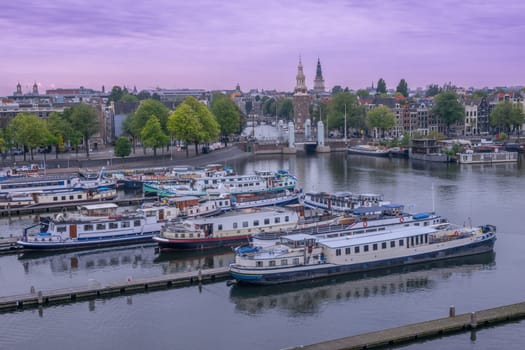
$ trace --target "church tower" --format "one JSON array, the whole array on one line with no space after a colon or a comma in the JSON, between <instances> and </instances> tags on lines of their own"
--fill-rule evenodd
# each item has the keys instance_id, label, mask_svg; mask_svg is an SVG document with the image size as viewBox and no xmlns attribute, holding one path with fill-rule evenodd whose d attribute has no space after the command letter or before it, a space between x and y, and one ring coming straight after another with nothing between
<instances>
[{"instance_id":1,"label":"church tower","mask_svg":"<svg viewBox=\"0 0 525 350\"><path fill-rule=\"evenodd\" d=\"M313 89L315 93L325 92L325 88L321 65L319 57L318 60L316 70L316 74L314 82L314 85Z\"/></svg>"},{"instance_id":2,"label":"church tower","mask_svg":"<svg viewBox=\"0 0 525 350\"><path fill-rule=\"evenodd\" d=\"M19 96L23 95L22 94L22 88L20 82L18 82L18 84L16 86L16 93L15 91L14 95Z\"/></svg>"},{"instance_id":3,"label":"church tower","mask_svg":"<svg viewBox=\"0 0 525 350\"><path fill-rule=\"evenodd\" d=\"M33 95L37 95L39 94L38 90L38 86L36 82L35 82L32 89L32 93Z\"/></svg>"},{"instance_id":4,"label":"church tower","mask_svg":"<svg viewBox=\"0 0 525 350\"><path fill-rule=\"evenodd\" d=\"M305 75L304 75L302 63L300 58L299 60L298 69L296 77L296 85L294 90L293 101L294 118L295 130L298 132L304 132L304 125L306 120L310 118L309 113L309 108L310 98L307 92L307 87L305 83Z\"/></svg>"}]
</instances>

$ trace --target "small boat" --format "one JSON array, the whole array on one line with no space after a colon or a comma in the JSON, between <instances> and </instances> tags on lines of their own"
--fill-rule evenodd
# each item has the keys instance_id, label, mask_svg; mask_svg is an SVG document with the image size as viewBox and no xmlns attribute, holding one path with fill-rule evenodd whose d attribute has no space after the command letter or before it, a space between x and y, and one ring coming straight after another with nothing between
<instances>
[{"instance_id":1,"label":"small boat","mask_svg":"<svg viewBox=\"0 0 525 350\"><path fill-rule=\"evenodd\" d=\"M100 204L84 205L80 206L78 212L72 214L60 213L51 218L43 218L40 223L25 228L22 237L17 243L27 250L63 250L82 249L96 247L122 245L146 242L151 242L153 236L159 233L162 227L169 220L177 216L177 208L150 206L140 208L133 212L117 213L118 205L111 203L102 203ZM33 232L36 228L40 231Z\"/></svg>"},{"instance_id":2,"label":"small boat","mask_svg":"<svg viewBox=\"0 0 525 350\"><path fill-rule=\"evenodd\" d=\"M383 195L379 194L363 193L365 194L357 194L350 192L337 192L333 193L325 192L306 192L304 199L304 205L310 208L324 210L331 212L342 213L349 213L357 208L364 207L380 206L389 203L388 201L384 201Z\"/></svg>"},{"instance_id":3,"label":"small boat","mask_svg":"<svg viewBox=\"0 0 525 350\"><path fill-rule=\"evenodd\" d=\"M352 154L363 155L379 157L389 157L389 150L387 149L369 145L356 145L354 146L350 146L348 149L348 153Z\"/></svg>"},{"instance_id":4,"label":"small boat","mask_svg":"<svg viewBox=\"0 0 525 350\"><path fill-rule=\"evenodd\" d=\"M298 191L294 191L284 190L286 191L253 193L232 195L232 207L236 209L251 208L255 207L272 206L282 206L295 203L299 203L303 195Z\"/></svg>"},{"instance_id":5,"label":"small boat","mask_svg":"<svg viewBox=\"0 0 525 350\"><path fill-rule=\"evenodd\" d=\"M453 258L480 254L492 251L496 238L496 228L492 224L478 227L463 227L448 223L444 223L431 227L405 227L392 229L384 232L332 238L320 238L316 236L303 234L282 236L278 244L249 251L237 250L234 263L230 264L229 269L233 278L241 283L260 285L269 285L328 277L338 275L382 269Z\"/></svg>"}]
</instances>

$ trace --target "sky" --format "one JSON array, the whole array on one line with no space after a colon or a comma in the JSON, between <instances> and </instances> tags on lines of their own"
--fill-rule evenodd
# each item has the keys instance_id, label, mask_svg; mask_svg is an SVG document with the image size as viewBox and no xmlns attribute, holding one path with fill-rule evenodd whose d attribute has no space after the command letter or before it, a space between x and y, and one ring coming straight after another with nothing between
<instances>
[{"instance_id":1,"label":"sky","mask_svg":"<svg viewBox=\"0 0 525 350\"><path fill-rule=\"evenodd\" d=\"M104 85L108 89L115 85L139 89L170 88L234 89L238 82L243 91L254 89L276 89L282 91L293 91L299 58L303 64L308 88L312 88L317 59L321 60L325 85L330 90L335 84L354 89L365 88L383 78L389 88L395 88L402 78L413 88L450 82L458 86L486 87L524 85L525 0L442 0L432 1L410 0L233 0L223 1L201 0L151 0L147 1L119 0L17 0L2 2L0 9L0 96L11 95L20 81L24 93L29 91L36 81L42 94L50 88L77 88L81 86L98 90Z\"/></svg>"}]
</instances>

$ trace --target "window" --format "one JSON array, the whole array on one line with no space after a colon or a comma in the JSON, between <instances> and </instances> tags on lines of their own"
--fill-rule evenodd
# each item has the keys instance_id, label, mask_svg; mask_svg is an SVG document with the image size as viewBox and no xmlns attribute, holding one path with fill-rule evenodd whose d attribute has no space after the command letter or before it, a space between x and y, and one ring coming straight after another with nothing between
<instances>
[{"instance_id":1,"label":"window","mask_svg":"<svg viewBox=\"0 0 525 350\"><path fill-rule=\"evenodd\" d=\"M218 224L218 230L222 230L223 229L223 225L222 224Z\"/></svg>"},{"instance_id":2,"label":"window","mask_svg":"<svg viewBox=\"0 0 525 350\"><path fill-rule=\"evenodd\" d=\"M287 259L282 259L281 261L281 265L287 265L288 261Z\"/></svg>"},{"instance_id":3,"label":"window","mask_svg":"<svg viewBox=\"0 0 525 350\"><path fill-rule=\"evenodd\" d=\"M274 260L270 260L269 262L269 266L273 267L274 265L275 267L276 263Z\"/></svg>"},{"instance_id":4,"label":"window","mask_svg":"<svg viewBox=\"0 0 525 350\"><path fill-rule=\"evenodd\" d=\"M238 228L238 223L236 222L233 223L233 227L234 229Z\"/></svg>"},{"instance_id":5,"label":"window","mask_svg":"<svg viewBox=\"0 0 525 350\"><path fill-rule=\"evenodd\" d=\"M378 250L378 245L379 244L375 243L373 245L373 250L376 251Z\"/></svg>"},{"instance_id":6,"label":"window","mask_svg":"<svg viewBox=\"0 0 525 350\"><path fill-rule=\"evenodd\" d=\"M424 242L427 243L428 243L428 235L424 235Z\"/></svg>"},{"instance_id":7,"label":"window","mask_svg":"<svg viewBox=\"0 0 525 350\"><path fill-rule=\"evenodd\" d=\"M82 195L78 194L80 195L77 195L77 199L82 199Z\"/></svg>"},{"instance_id":8,"label":"window","mask_svg":"<svg viewBox=\"0 0 525 350\"><path fill-rule=\"evenodd\" d=\"M400 239L398 243L400 247L401 246L404 246L404 240Z\"/></svg>"},{"instance_id":9,"label":"window","mask_svg":"<svg viewBox=\"0 0 525 350\"><path fill-rule=\"evenodd\" d=\"M64 201L66 200L66 196L61 196L61 200Z\"/></svg>"},{"instance_id":10,"label":"window","mask_svg":"<svg viewBox=\"0 0 525 350\"><path fill-rule=\"evenodd\" d=\"M285 216L285 222L289 222L289 216Z\"/></svg>"},{"instance_id":11,"label":"window","mask_svg":"<svg viewBox=\"0 0 525 350\"><path fill-rule=\"evenodd\" d=\"M414 237L412 237L414 236L410 237L410 242L411 246L414 246Z\"/></svg>"},{"instance_id":12,"label":"window","mask_svg":"<svg viewBox=\"0 0 525 350\"><path fill-rule=\"evenodd\" d=\"M70 200L74 200L74 196L72 195L70 196L69 197Z\"/></svg>"},{"instance_id":13,"label":"window","mask_svg":"<svg viewBox=\"0 0 525 350\"><path fill-rule=\"evenodd\" d=\"M360 251L360 247L358 246L357 245L354 249L354 253L359 253Z\"/></svg>"},{"instance_id":14,"label":"window","mask_svg":"<svg viewBox=\"0 0 525 350\"><path fill-rule=\"evenodd\" d=\"M336 249L336 256L340 256L341 254L341 249Z\"/></svg>"},{"instance_id":15,"label":"window","mask_svg":"<svg viewBox=\"0 0 525 350\"><path fill-rule=\"evenodd\" d=\"M395 247L395 241L390 241L390 247L393 248Z\"/></svg>"},{"instance_id":16,"label":"window","mask_svg":"<svg viewBox=\"0 0 525 350\"><path fill-rule=\"evenodd\" d=\"M274 219L274 223L280 223L280 217L275 217Z\"/></svg>"},{"instance_id":17,"label":"window","mask_svg":"<svg viewBox=\"0 0 525 350\"><path fill-rule=\"evenodd\" d=\"M106 227L104 223L97 223L96 226L96 230L105 230Z\"/></svg>"},{"instance_id":18,"label":"window","mask_svg":"<svg viewBox=\"0 0 525 350\"><path fill-rule=\"evenodd\" d=\"M114 222L111 222L108 225L110 230L111 229L117 229L118 227L118 223Z\"/></svg>"},{"instance_id":19,"label":"window","mask_svg":"<svg viewBox=\"0 0 525 350\"><path fill-rule=\"evenodd\" d=\"M368 252L369 250L369 246L368 245L364 245L364 252Z\"/></svg>"},{"instance_id":20,"label":"window","mask_svg":"<svg viewBox=\"0 0 525 350\"><path fill-rule=\"evenodd\" d=\"M300 264L299 263L299 258L294 258L293 260L293 264L296 265Z\"/></svg>"},{"instance_id":21,"label":"window","mask_svg":"<svg viewBox=\"0 0 525 350\"><path fill-rule=\"evenodd\" d=\"M265 218L264 221L264 225L269 225L270 223L270 219L269 218Z\"/></svg>"},{"instance_id":22,"label":"window","mask_svg":"<svg viewBox=\"0 0 525 350\"><path fill-rule=\"evenodd\" d=\"M387 243L386 242L382 242L381 245L382 249L386 249L387 247Z\"/></svg>"},{"instance_id":23,"label":"window","mask_svg":"<svg viewBox=\"0 0 525 350\"><path fill-rule=\"evenodd\" d=\"M345 247L345 254L347 255L351 254L351 248L347 247L346 249Z\"/></svg>"},{"instance_id":24,"label":"window","mask_svg":"<svg viewBox=\"0 0 525 350\"><path fill-rule=\"evenodd\" d=\"M416 245L419 245L419 236L417 236L416 235L415 240Z\"/></svg>"},{"instance_id":25,"label":"window","mask_svg":"<svg viewBox=\"0 0 525 350\"><path fill-rule=\"evenodd\" d=\"M93 225L91 224L88 224L84 225L84 231L93 231Z\"/></svg>"},{"instance_id":26,"label":"window","mask_svg":"<svg viewBox=\"0 0 525 350\"><path fill-rule=\"evenodd\" d=\"M58 233L62 233L67 231L67 227L65 226L57 226L57 228L56 229Z\"/></svg>"},{"instance_id":27,"label":"window","mask_svg":"<svg viewBox=\"0 0 525 350\"><path fill-rule=\"evenodd\" d=\"M130 226L130 222L128 221L123 221L125 222L121 222L121 227L124 228L129 228Z\"/></svg>"},{"instance_id":28,"label":"window","mask_svg":"<svg viewBox=\"0 0 525 350\"><path fill-rule=\"evenodd\" d=\"M58 197L54 196L53 199L53 201L57 201L58 199Z\"/></svg>"},{"instance_id":29,"label":"window","mask_svg":"<svg viewBox=\"0 0 525 350\"><path fill-rule=\"evenodd\" d=\"M253 222L253 226L259 226L259 220L254 220Z\"/></svg>"},{"instance_id":30,"label":"window","mask_svg":"<svg viewBox=\"0 0 525 350\"><path fill-rule=\"evenodd\" d=\"M256 267L263 267L263 262L261 261L257 261L256 263Z\"/></svg>"},{"instance_id":31,"label":"window","mask_svg":"<svg viewBox=\"0 0 525 350\"><path fill-rule=\"evenodd\" d=\"M248 221L243 221L242 225L244 229L245 228L248 227Z\"/></svg>"},{"instance_id":32,"label":"window","mask_svg":"<svg viewBox=\"0 0 525 350\"><path fill-rule=\"evenodd\" d=\"M135 221L134 219L134 226L136 227L141 226L141 221L140 219L136 219Z\"/></svg>"}]
</instances>

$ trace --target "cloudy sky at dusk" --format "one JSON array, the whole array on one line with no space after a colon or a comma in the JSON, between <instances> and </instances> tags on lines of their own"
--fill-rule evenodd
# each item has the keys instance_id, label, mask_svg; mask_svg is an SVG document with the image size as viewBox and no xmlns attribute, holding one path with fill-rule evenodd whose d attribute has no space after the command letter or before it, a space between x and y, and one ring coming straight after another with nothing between
<instances>
[{"instance_id":1,"label":"cloudy sky at dusk","mask_svg":"<svg viewBox=\"0 0 525 350\"><path fill-rule=\"evenodd\" d=\"M41 92L54 87L68 88L81 86L98 89L102 86L124 85L138 89L179 88L230 89L238 83L244 91L254 88L293 91L298 58L302 57L308 87L312 88L317 56L321 59L326 86L342 85L355 89L366 87L383 77L389 87L395 87L401 78L405 78L410 87L425 86L431 83L442 84L449 81L460 86L490 87L505 85L525 85L523 62L525 30L525 2L518 0L465 0L461 1L375 0L280 0L253 1L249 0L212 1L208 0L152 0L148 2L116 0L60 0L38 1L19 0L3 3L0 13L0 36L3 44L0 58L0 95L10 95L19 81L26 93L36 80Z\"/></svg>"}]
</instances>

